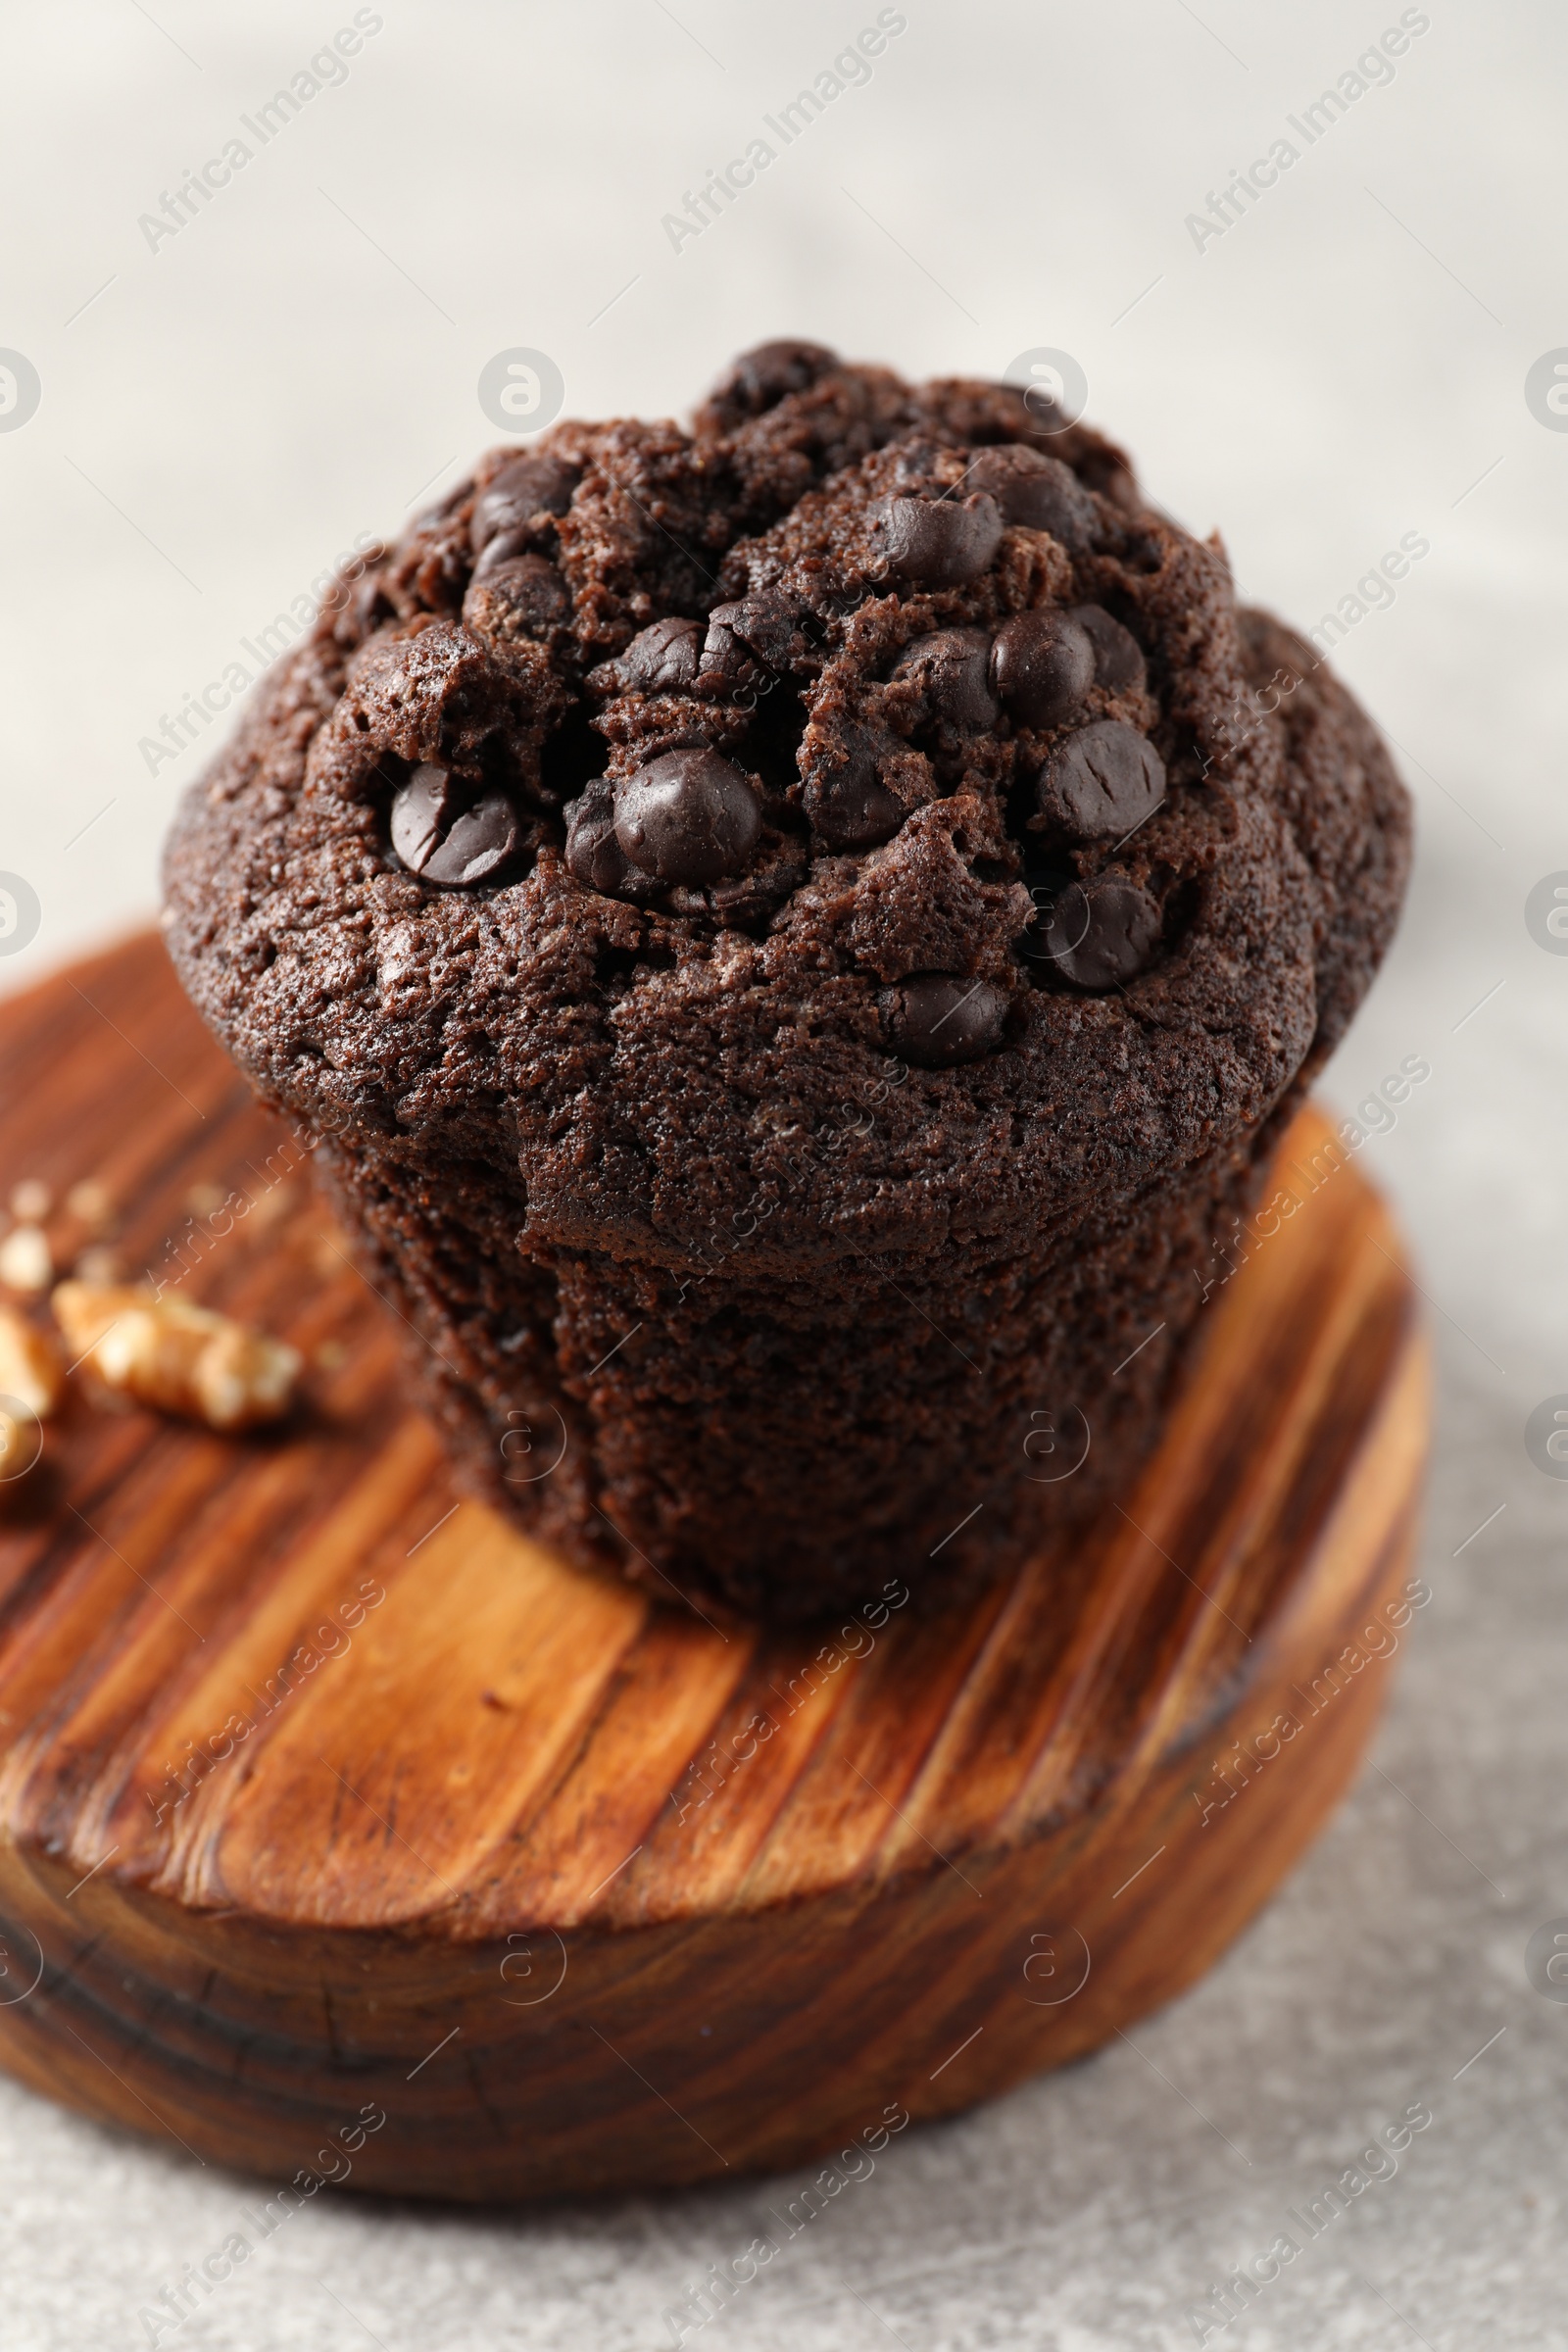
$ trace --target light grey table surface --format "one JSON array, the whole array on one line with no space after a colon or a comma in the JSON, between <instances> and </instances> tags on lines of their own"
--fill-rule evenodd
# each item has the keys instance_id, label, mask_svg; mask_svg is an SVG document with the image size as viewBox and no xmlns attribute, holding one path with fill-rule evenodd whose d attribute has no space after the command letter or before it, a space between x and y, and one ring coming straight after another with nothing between
<instances>
[{"instance_id":1,"label":"light grey table surface","mask_svg":"<svg viewBox=\"0 0 1568 2352\"><path fill-rule=\"evenodd\" d=\"M1412 1053L1434 1073L1360 1160L1394 1195L1417 1250L1437 1344L1440 1416L1422 1564L1435 1597L1412 1625L1372 1766L1290 1886L1202 1985L1102 2056L952 2124L906 2133L699 2337L706 2345L1107 2352L1198 2342L1189 2311L1415 2101L1433 2122L1214 2341L1267 2352L1568 2343L1568 2010L1526 1979L1531 1933L1568 1912L1568 1641L1561 1596L1567 1491L1525 1452L1528 1415L1568 1385L1564 1058L1568 962L1530 936L1526 897L1568 862L1562 738L1568 437L1525 378L1568 339L1568 22L1547 7L1122 0L1101 7L907 5L882 52L702 235L674 242L663 219L878 18L864 0L765 11L731 0L607 0L577 9L388 0L356 55L173 236L142 222L355 16L332 0L245 8L87 0L0 19L0 344L37 368L38 412L0 439L0 865L37 895L37 935L0 957L0 984L20 987L153 908L158 836L201 751L155 760L146 744L357 533L387 527L494 438L474 387L493 354L529 346L560 366L569 413L680 413L735 347L792 330L919 372L999 372L1026 349L1065 348L1087 371L1091 416L1128 442L1160 501L1199 529L1222 528L1245 593L1310 626L1408 531L1431 541L1392 603L1353 622L1337 660L1396 741L1419 807L1420 855L1404 932L1326 1088L1348 1106ZM169 2341L201 2348L654 2347L684 2287L751 2240L790 2181L508 2216L316 2201ZM257 2185L90 2127L0 2082L0 2352L140 2345L149 2298L226 2236ZM1282 136L1298 157L1221 235L1189 219ZM1401 18L1410 36L1392 75L1355 66ZM1333 88L1310 143L1288 126Z\"/></svg>"}]
</instances>

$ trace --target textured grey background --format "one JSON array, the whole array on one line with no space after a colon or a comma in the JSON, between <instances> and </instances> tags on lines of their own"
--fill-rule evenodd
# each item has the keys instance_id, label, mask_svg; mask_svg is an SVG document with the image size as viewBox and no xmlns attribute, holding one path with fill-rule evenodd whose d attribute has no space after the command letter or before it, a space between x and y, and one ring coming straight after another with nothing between
<instances>
[{"instance_id":1,"label":"textured grey background","mask_svg":"<svg viewBox=\"0 0 1568 2352\"><path fill-rule=\"evenodd\" d=\"M0 338L39 369L40 410L0 443L0 866L32 882L43 922L0 977L15 986L151 910L158 836L198 751L149 770L138 744L357 534L389 526L493 437L474 394L480 368L509 345L548 351L578 413L682 411L734 347L798 330L916 371L1000 371L1026 347L1064 346L1088 371L1091 415L1128 442L1161 501L1200 530L1221 525L1246 592L1309 626L1410 529L1432 552L1348 637L1339 664L1398 741L1420 806L1421 855L1405 932L1330 1082L1346 1105L1415 1052L1434 1072L1361 1159L1396 1196L1421 1256L1443 1381L1425 1562L1436 1599L1413 1623L1375 1766L1291 1886L1203 1986L1102 2056L951 2126L906 2134L698 2339L709 2345L1097 2352L1196 2342L1186 2310L1230 2264L1255 2254L1411 2100L1431 2105L1432 2128L1220 2337L1246 2349L1564 2344L1565 2007L1529 1988L1525 1941L1568 1906L1562 1543L1568 1489L1537 1471L1522 1444L1530 1410L1568 1386L1561 1048L1568 968L1525 930L1530 888L1568 863L1559 711L1568 442L1527 410L1526 371L1568 338L1568 71L1560 11L1434 0L1391 85L1370 89L1238 224L1198 252L1184 220L1400 17L1392 0L1109 0L1083 6L913 0L867 86L850 90L702 237L672 252L660 219L875 18L863 0L765 10L733 0L604 0L569 8L390 0L344 85L323 91L180 235L149 250L137 220L353 16L331 0L236 7L105 0L0 18ZM653 2347L682 2287L746 2245L788 2183L508 2218L317 2201L171 2341L201 2347ZM96 2131L0 2083L0 2348L51 2352L142 2343L137 2307L223 2237L254 2187Z\"/></svg>"}]
</instances>

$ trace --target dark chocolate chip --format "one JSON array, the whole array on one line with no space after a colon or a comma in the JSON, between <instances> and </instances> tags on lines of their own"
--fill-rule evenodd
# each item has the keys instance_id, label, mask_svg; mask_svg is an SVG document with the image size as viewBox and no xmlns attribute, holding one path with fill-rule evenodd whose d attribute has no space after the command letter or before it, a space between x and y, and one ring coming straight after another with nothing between
<instances>
[{"instance_id":1,"label":"dark chocolate chip","mask_svg":"<svg viewBox=\"0 0 1568 2352\"><path fill-rule=\"evenodd\" d=\"M473 786L463 786L448 770L434 763L420 763L399 789L393 801L390 829L393 847L403 864L425 880L447 887L470 887L491 877L515 854L519 838L516 810L506 794L495 789L473 802Z\"/></svg>"},{"instance_id":2,"label":"dark chocolate chip","mask_svg":"<svg viewBox=\"0 0 1568 2352\"><path fill-rule=\"evenodd\" d=\"M991 497L976 494L961 501L896 496L881 501L875 514L876 540L892 577L899 581L920 581L937 587L959 585L975 579L989 566L1001 543L1004 527L1000 512Z\"/></svg>"},{"instance_id":3,"label":"dark chocolate chip","mask_svg":"<svg viewBox=\"0 0 1568 2352\"><path fill-rule=\"evenodd\" d=\"M705 626L698 620L671 616L655 622L635 636L619 658L617 666L627 687L646 693L674 693L690 688L697 675Z\"/></svg>"},{"instance_id":4,"label":"dark chocolate chip","mask_svg":"<svg viewBox=\"0 0 1568 2352\"><path fill-rule=\"evenodd\" d=\"M467 799L447 769L431 762L417 765L393 797L390 823L392 845L403 864L414 872L420 872Z\"/></svg>"},{"instance_id":5,"label":"dark chocolate chip","mask_svg":"<svg viewBox=\"0 0 1568 2352\"><path fill-rule=\"evenodd\" d=\"M556 566L537 554L524 554L493 566L487 561L475 573L463 607L464 623L482 638L547 638L569 618L570 604L565 582Z\"/></svg>"},{"instance_id":6,"label":"dark chocolate chip","mask_svg":"<svg viewBox=\"0 0 1568 2352\"><path fill-rule=\"evenodd\" d=\"M906 1059L920 1066L941 1068L978 1059L997 1047L1006 1010L1006 998L989 983L944 974L924 974L911 977L883 993L882 1003L890 1036L896 1051Z\"/></svg>"},{"instance_id":7,"label":"dark chocolate chip","mask_svg":"<svg viewBox=\"0 0 1568 2352\"><path fill-rule=\"evenodd\" d=\"M476 581L482 581L503 564L517 559L529 551L532 534L527 525L517 525L495 532L488 540L483 552L479 554L473 567L471 578Z\"/></svg>"},{"instance_id":8,"label":"dark chocolate chip","mask_svg":"<svg viewBox=\"0 0 1568 2352\"><path fill-rule=\"evenodd\" d=\"M880 780L874 740L861 729L848 728L831 747L843 755L834 765L815 759L806 778L806 808L815 830L830 848L842 851L859 851L887 841L899 830L906 812L903 804Z\"/></svg>"},{"instance_id":9,"label":"dark chocolate chip","mask_svg":"<svg viewBox=\"0 0 1568 2352\"><path fill-rule=\"evenodd\" d=\"M915 640L906 649L893 673L897 679L911 679L918 685L934 716L961 729L983 730L994 724L1000 708L988 675L992 642L984 631L972 628L941 630Z\"/></svg>"},{"instance_id":10,"label":"dark chocolate chip","mask_svg":"<svg viewBox=\"0 0 1568 2352\"><path fill-rule=\"evenodd\" d=\"M1165 767L1153 746L1134 728L1118 720L1098 720L1072 734L1052 756L1036 782L1041 814L1071 839L1082 841L1129 833L1156 808L1165 794Z\"/></svg>"},{"instance_id":11,"label":"dark chocolate chip","mask_svg":"<svg viewBox=\"0 0 1568 2352\"><path fill-rule=\"evenodd\" d=\"M780 589L768 588L712 610L701 666L705 671L715 669L727 674L742 674L752 658L775 674L783 674L808 650L813 616L801 600Z\"/></svg>"},{"instance_id":12,"label":"dark chocolate chip","mask_svg":"<svg viewBox=\"0 0 1568 2352\"><path fill-rule=\"evenodd\" d=\"M807 390L824 373L839 365L837 355L828 348L812 342L794 339L780 339L764 343L739 356L715 388L713 397L754 416L762 414L790 394Z\"/></svg>"},{"instance_id":13,"label":"dark chocolate chip","mask_svg":"<svg viewBox=\"0 0 1568 2352\"><path fill-rule=\"evenodd\" d=\"M631 862L667 884L706 885L742 870L761 834L761 811L750 781L738 766L710 748L672 751L654 760L616 786L615 836Z\"/></svg>"},{"instance_id":14,"label":"dark chocolate chip","mask_svg":"<svg viewBox=\"0 0 1568 2352\"><path fill-rule=\"evenodd\" d=\"M621 896L633 871L616 838L613 801L608 791L599 788L569 806L566 811L567 825L564 854L568 869L583 886L606 896Z\"/></svg>"},{"instance_id":15,"label":"dark chocolate chip","mask_svg":"<svg viewBox=\"0 0 1568 2352\"><path fill-rule=\"evenodd\" d=\"M1071 614L1088 635L1095 650L1097 681L1113 693L1127 687L1143 688L1148 674L1143 651L1129 630L1101 606L1089 605L1073 608Z\"/></svg>"},{"instance_id":16,"label":"dark chocolate chip","mask_svg":"<svg viewBox=\"0 0 1568 2352\"><path fill-rule=\"evenodd\" d=\"M731 615L738 615L741 609L738 605L717 608L710 616L699 663L699 677L714 688L741 687L754 683L759 674L757 662L751 649L730 623Z\"/></svg>"},{"instance_id":17,"label":"dark chocolate chip","mask_svg":"<svg viewBox=\"0 0 1568 2352\"><path fill-rule=\"evenodd\" d=\"M1065 464L1023 445L985 449L975 458L964 478L964 487L991 494L1008 523L1047 532L1073 554L1085 553L1094 543L1099 520L1093 498Z\"/></svg>"},{"instance_id":18,"label":"dark chocolate chip","mask_svg":"<svg viewBox=\"0 0 1568 2352\"><path fill-rule=\"evenodd\" d=\"M1073 986L1088 991L1102 990L1129 979L1143 967L1159 933L1160 913L1156 903L1137 885L1114 877L1099 877L1069 884L1038 921L1040 941L1033 959L1048 962Z\"/></svg>"},{"instance_id":19,"label":"dark chocolate chip","mask_svg":"<svg viewBox=\"0 0 1568 2352\"><path fill-rule=\"evenodd\" d=\"M1080 706L1095 676L1095 650L1087 631L1070 615L1057 610L1039 610L1013 614L998 631L992 651L992 678L1013 720L1032 729L1061 725Z\"/></svg>"},{"instance_id":20,"label":"dark chocolate chip","mask_svg":"<svg viewBox=\"0 0 1568 2352\"><path fill-rule=\"evenodd\" d=\"M580 478L580 469L541 451L520 456L502 468L475 500L469 523L470 546L475 557L482 556L499 534L524 532L537 514L562 515L567 512L572 494Z\"/></svg>"},{"instance_id":21,"label":"dark chocolate chip","mask_svg":"<svg viewBox=\"0 0 1568 2352\"><path fill-rule=\"evenodd\" d=\"M455 821L445 839L423 866L423 878L448 887L471 887L495 875L515 854L518 843L517 812L506 793L493 790Z\"/></svg>"}]
</instances>

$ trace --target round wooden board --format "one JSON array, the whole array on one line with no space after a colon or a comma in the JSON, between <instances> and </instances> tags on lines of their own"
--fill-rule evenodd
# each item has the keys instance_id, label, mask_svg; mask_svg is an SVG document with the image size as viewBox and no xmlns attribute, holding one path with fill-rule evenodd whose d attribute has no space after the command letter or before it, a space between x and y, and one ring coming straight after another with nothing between
<instances>
[{"instance_id":1,"label":"round wooden board","mask_svg":"<svg viewBox=\"0 0 1568 2352\"><path fill-rule=\"evenodd\" d=\"M182 1001L157 940L137 939L0 1010L1 1181L101 1179L123 1205L124 1262L294 1340L312 1362L306 1411L281 1435L238 1441L73 1396L35 1473L0 1500L0 2055L26 2082L86 2111L258 2173L346 2177L353 2186L478 2200L671 2183L789 2164L908 2116L945 2114L1082 2053L1198 1978L1250 1918L1323 1823L1364 1750L1387 1676L1354 1638L1401 1601L1427 1428L1425 1358L1397 1240L1382 1204L1307 1111L1284 1144L1279 1178L1301 1202L1207 1300L1201 1351L1156 1458L1084 1536L968 1603L931 1615L889 1594L810 1632L720 1629L562 1564L455 1493L434 1431L400 1398L397 1327L348 1262L296 1144L266 1118Z\"/></svg>"}]
</instances>

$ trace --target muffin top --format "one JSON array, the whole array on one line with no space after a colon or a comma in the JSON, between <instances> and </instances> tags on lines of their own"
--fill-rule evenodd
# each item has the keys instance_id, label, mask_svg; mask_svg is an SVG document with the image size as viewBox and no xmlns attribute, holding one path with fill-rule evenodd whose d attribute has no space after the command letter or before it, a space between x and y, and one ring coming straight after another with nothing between
<instances>
[{"instance_id":1,"label":"muffin top","mask_svg":"<svg viewBox=\"0 0 1568 2352\"><path fill-rule=\"evenodd\" d=\"M263 1093L315 1126L435 1148L521 1174L529 1248L601 1248L689 1273L747 1227L749 1264L785 1273L877 1249L919 1259L953 1242L1006 1250L1249 1137L1305 1065L1337 1041L1393 931L1408 855L1405 800L1372 727L1298 639L1236 608L1226 558L1147 505L1120 451L1010 387L953 379L916 387L806 343L772 343L737 361L685 431L668 422L565 423L501 452L328 598L311 634L270 672L234 737L183 805L167 856L167 931L188 991Z\"/></svg>"}]
</instances>

